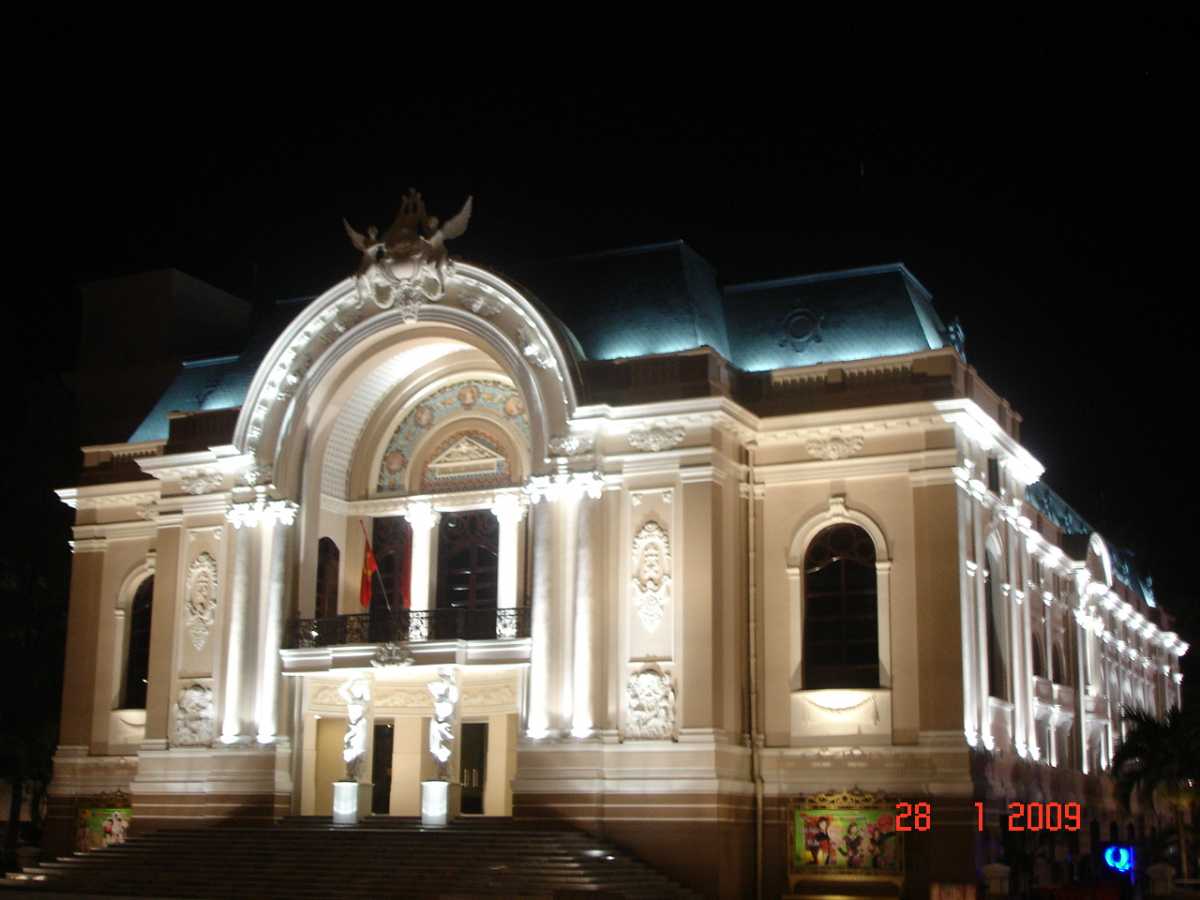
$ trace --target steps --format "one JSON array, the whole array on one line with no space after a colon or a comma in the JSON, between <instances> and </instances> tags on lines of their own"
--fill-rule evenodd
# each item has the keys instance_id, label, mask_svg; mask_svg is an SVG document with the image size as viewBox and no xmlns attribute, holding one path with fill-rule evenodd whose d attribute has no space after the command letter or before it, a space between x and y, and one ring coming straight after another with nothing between
<instances>
[{"instance_id":1,"label":"steps","mask_svg":"<svg viewBox=\"0 0 1200 900\"><path fill-rule=\"evenodd\" d=\"M461 819L444 828L423 828L417 819L373 816L354 827L333 826L328 817L291 817L272 828L225 826L161 831L132 838L122 845L60 858L27 871L19 881L12 875L4 886L28 889L30 897L41 892L137 897L249 897L260 898L399 897L448 898L478 897L564 898L584 894L592 898L666 898L695 896L613 845L565 827L516 823L506 819Z\"/></svg>"}]
</instances>

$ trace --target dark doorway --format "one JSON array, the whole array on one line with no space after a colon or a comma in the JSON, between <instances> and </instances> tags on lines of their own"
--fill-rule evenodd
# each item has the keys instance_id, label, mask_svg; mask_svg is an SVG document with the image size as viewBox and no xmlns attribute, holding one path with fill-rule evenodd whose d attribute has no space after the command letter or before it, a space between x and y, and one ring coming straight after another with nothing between
<instances>
[{"instance_id":1,"label":"dark doorway","mask_svg":"<svg viewBox=\"0 0 1200 900\"><path fill-rule=\"evenodd\" d=\"M393 728L391 723L376 723L374 727L374 739L372 773L372 814L388 815L390 809L390 795L392 778Z\"/></svg>"},{"instance_id":2,"label":"dark doorway","mask_svg":"<svg viewBox=\"0 0 1200 900\"><path fill-rule=\"evenodd\" d=\"M498 520L489 510L442 514L439 532L435 638L491 639L496 636L495 614L498 586Z\"/></svg>"},{"instance_id":3,"label":"dark doorway","mask_svg":"<svg viewBox=\"0 0 1200 900\"><path fill-rule=\"evenodd\" d=\"M483 814L484 809L483 804L486 769L488 723L463 723L460 779L462 784L461 811L465 814Z\"/></svg>"}]
</instances>

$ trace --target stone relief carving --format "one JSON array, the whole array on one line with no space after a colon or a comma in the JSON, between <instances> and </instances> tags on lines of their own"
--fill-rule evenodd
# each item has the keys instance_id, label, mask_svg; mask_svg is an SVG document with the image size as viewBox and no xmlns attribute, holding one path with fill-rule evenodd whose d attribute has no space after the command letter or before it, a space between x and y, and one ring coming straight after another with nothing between
<instances>
[{"instance_id":1,"label":"stone relief carving","mask_svg":"<svg viewBox=\"0 0 1200 900\"><path fill-rule=\"evenodd\" d=\"M499 707L508 708L516 705L516 693L514 687L510 682L473 685L469 685L463 690L462 705L474 708L485 707Z\"/></svg>"},{"instance_id":2,"label":"stone relief carving","mask_svg":"<svg viewBox=\"0 0 1200 900\"><path fill-rule=\"evenodd\" d=\"M683 426L673 426L663 423L656 423L649 426L642 426L631 431L628 436L628 441L631 447L642 451L657 452L673 448L680 445L683 441L686 433Z\"/></svg>"},{"instance_id":3,"label":"stone relief carving","mask_svg":"<svg viewBox=\"0 0 1200 900\"><path fill-rule=\"evenodd\" d=\"M561 435L552 437L548 443L549 451L556 456L575 456L590 452L594 445L594 436L577 434L575 435Z\"/></svg>"},{"instance_id":4,"label":"stone relief carving","mask_svg":"<svg viewBox=\"0 0 1200 900\"><path fill-rule=\"evenodd\" d=\"M422 686L417 687L401 687L393 688L381 687L377 695L375 706L377 711L381 709L415 709L425 711L430 708L430 697L427 689Z\"/></svg>"},{"instance_id":5,"label":"stone relief carving","mask_svg":"<svg viewBox=\"0 0 1200 900\"><path fill-rule=\"evenodd\" d=\"M218 576L216 559L206 551L199 554L189 567L187 578L186 608L187 626L193 648L198 651L204 647L215 620L217 603L217 580Z\"/></svg>"},{"instance_id":6,"label":"stone relief carving","mask_svg":"<svg viewBox=\"0 0 1200 900\"><path fill-rule=\"evenodd\" d=\"M215 709L211 687L197 682L181 688L174 712L174 744L178 746L207 746L213 742L215 730Z\"/></svg>"},{"instance_id":7,"label":"stone relief carving","mask_svg":"<svg viewBox=\"0 0 1200 900\"><path fill-rule=\"evenodd\" d=\"M865 443L862 435L833 435L827 437L812 439L805 444L806 451L811 455L821 459L830 460L837 460L847 458L859 452Z\"/></svg>"},{"instance_id":8,"label":"stone relief carving","mask_svg":"<svg viewBox=\"0 0 1200 900\"><path fill-rule=\"evenodd\" d=\"M656 668L647 668L630 675L626 690L626 725L624 735L626 739L668 739L674 737L675 721L675 692L669 675Z\"/></svg>"},{"instance_id":9,"label":"stone relief carving","mask_svg":"<svg viewBox=\"0 0 1200 900\"><path fill-rule=\"evenodd\" d=\"M643 525L633 540L632 555L633 571L632 584L634 605L643 626L649 632L655 631L663 619L670 596L672 581L670 543L666 530L656 521L650 520Z\"/></svg>"}]
</instances>

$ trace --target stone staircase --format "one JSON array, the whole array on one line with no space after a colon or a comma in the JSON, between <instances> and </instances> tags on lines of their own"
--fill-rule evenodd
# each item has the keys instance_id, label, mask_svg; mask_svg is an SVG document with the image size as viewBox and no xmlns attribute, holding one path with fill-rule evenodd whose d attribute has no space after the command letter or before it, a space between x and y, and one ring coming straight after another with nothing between
<instances>
[{"instance_id":1,"label":"stone staircase","mask_svg":"<svg viewBox=\"0 0 1200 900\"><path fill-rule=\"evenodd\" d=\"M7 893L3 888L35 894L186 898L477 897L564 898L584 894L599 898L685 898L697 897L614 845L566 827L518 823L505 819L461 819L444 828L423 828L417 819L373 816L354 827L333 826L328 817L290 817L273 828L224 826L161 831L132 838L122 845L60 858L0 880L0 898Z\"/></svg>"}]
</instances>

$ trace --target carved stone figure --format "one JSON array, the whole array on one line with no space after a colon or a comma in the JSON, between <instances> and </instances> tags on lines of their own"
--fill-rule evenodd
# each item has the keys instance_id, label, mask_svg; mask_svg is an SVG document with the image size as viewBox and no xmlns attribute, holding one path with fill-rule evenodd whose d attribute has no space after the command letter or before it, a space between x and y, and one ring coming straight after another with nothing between
<instances>
[{"instance_id":1,"label":"carved stone figure","mask_svg":"<svg viewBox=\"0 0 1200 900\"><path fill-rule=\"evenodd\" d=\"M211 687L198 683L194 683L181 689L174 711L174 745L179 746L208 746L213 742L215 730L215 710Z\"/></svg>"},{"instance_id":2,"label":"carved stone figure","mask_svg":"<svg viewBox=\"0 0 1200 900\"><path fill-rule=\"evenodd\" d=\"M655 631L663 619L666 607L669 601L672 581L671 568L670 542L666 531L658 522L650 520L643 525L633 540L633 573L632 583L634 604L643 625L648 632Z\"/></svg>"},{"instance_id":3,"label":"carved stone figure","mask_svg":"<svg viewBox=\"0 0 1200 900\"><path fill-rule=\"evenodd\" d=\"M630 739L666 739L674 737L675 723L675 692L669 675L655 668L646 668L631 675L626 687L626 719L625 738Z\"/></svg>"},{"instance_id":4,"label":"carved stone figure","mask_svg":"<svg viewBox=\"0 0 1200 900\"><path fill-rule=\"evenodd\" d=\"M188 569L186 604L187 625L192 645L196 651L203 649L215 620L217 601L217 564L213 556L207 552L201 552Z\"/></svg>"},{"instance_id":5,"label":"carved stone figure","mask_svg":"<svg viewBox=\"0 0 1200 900\"><path fill-rule=\"evenodd\" d=\"M448 665L438 669L438 680L430 683L428 687L433 697L434 713L430 726L429 739L429 749L438 764L439 770L438 776L440 780L447 780L447 763L453 751L449 745L453 740L453 722L459 696L454 669Z\"/></svg>"},{"instance_id":6,"label":"carved stone figure","mask_svg":"<svg viewBox=\"0 0 1200 900\"><path fill-rule=\"evenodd\" d=\"M369 299L383 310L398 304L405 321L415 321L422 302L437 302L445 297L447 280L455 273L445 243L466 233L472 209L472 198L468 198L461 211L443 224L427 214L421 194L410 188L392 225L381 238L372 226L364 236L343 219L343 224L352 243L361 255L355 276L358 307Z\"/></svg>"},{"instance_id":7,"label":"carved stone figure","mask_svg":"<svg viewBox=\"0 0 1200 900\"><path fill-rule=\"evenodd\" d=\"M371 666L378 667L407 666L413 664L414 658L405 645L397 642L385 642L380 644L371 660Z\"/></svg>"},{"instance_id":8,"label":"carved stone figure","mask_svg":"<svg viewBox=\"0 0 1200 900\"><path fill-rule=\"evenodd\" d=\"M343 758L346 765L346 780L359 781L366 755L367 739L367 708L370 701L371 684L368 678L359 676L344 682L339 689L339 694L347 706L347 730L344 737Z\"/></svg>"}]
</instances>

